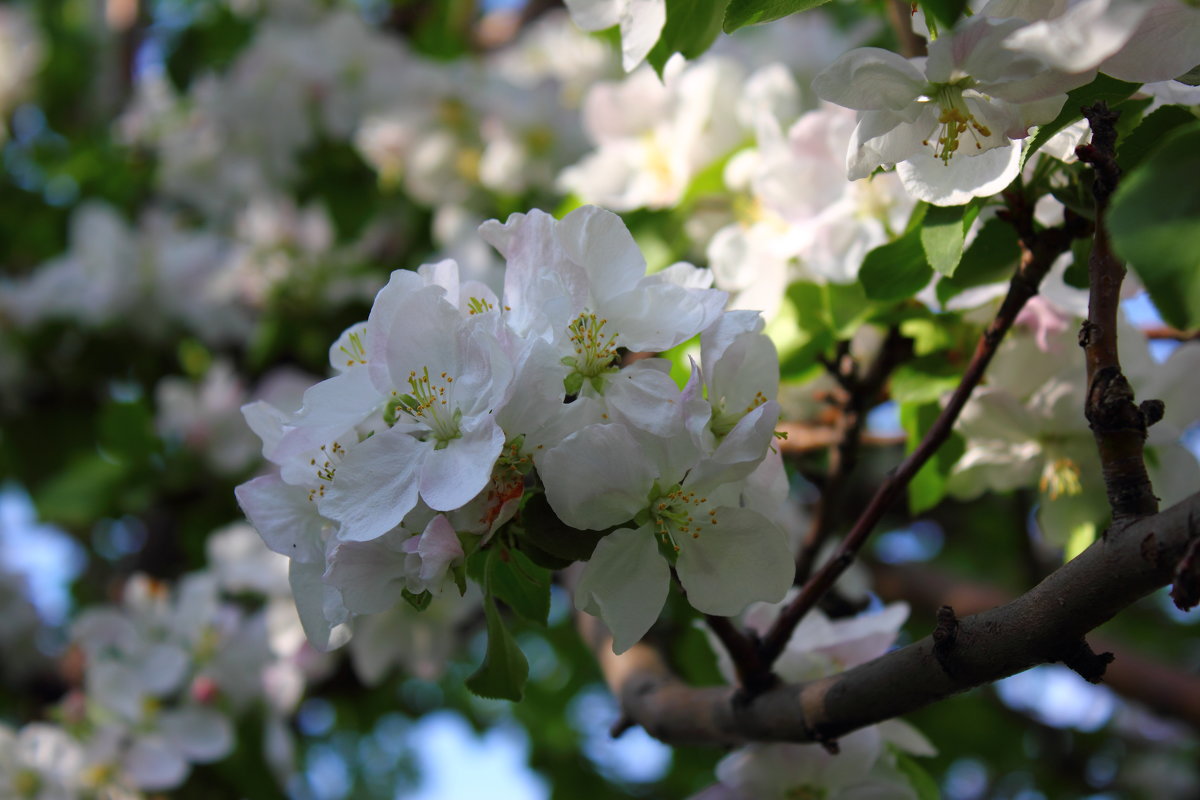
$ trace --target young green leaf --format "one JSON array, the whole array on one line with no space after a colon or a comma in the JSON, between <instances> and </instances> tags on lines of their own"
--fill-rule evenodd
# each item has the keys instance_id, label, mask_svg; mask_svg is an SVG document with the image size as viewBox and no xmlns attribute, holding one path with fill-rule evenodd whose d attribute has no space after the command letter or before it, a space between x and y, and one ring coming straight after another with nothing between
<instances>
[{"instance_id":1,"label":"young green leaf","mask_svg":"<svg viewBox=\"0 0 1200 800\"><path fill-rule=\"evenodd\" d=\"M859 273L859 278L869 299L891 301L907 299L923 288L930 280L932 273L921 242L920 227L911 230L899 239L871 250L866 256Z\"/></svg>"},{"instance_id":2,"label":"young green leaf","mask_svg":"<svg viewBox=\"0 0 1200 800\"><path fill-rule=\"evenodd\" d=\"M666 63L674 53L678 52L688 59L695 59L707 50L720 32L722 23L729 0L666 0L666 21L658 41L647 56L647 60L661 77Z\"/></svg>"},{"instance_id":3,"label":"young green leaf","mask_svg":"<svg viewBox=\"0 0 1200 800\"><path fill-rule=\"evenodd\" d=\"M548 569L537 565L526 555L516 550L494 547L490 551L486 567L486 585L495 596L502 600L517 614L527 620L542 625L546 624L550 605L550 573Z\"/></svg>"},{"instance_id":4,"label":"young green leaf","mask_svg":"<svg viewBox=\"0 0 1200 800\"><path fill-rule=\"evenodd\" d=\"M466 687L475 694L481 697L496 699L505 699L517 702L522 699L528 675L528 663L513 637L506 627L493 600L489 595L484 602L484 607L488 640L487 650L482 664L465 682Z\"/></svg>"},{"instance_id":5,"label":"young green leaf","mask_svg":"<svg viewBox=\"0 0 1200 800\"><path fill-rule=\"evenodd\" d=\"M724 31L729 34L742 27L771 21L823 5L830 0L730 0L724 19Z\"/></svg>"},{"instance_id":6,"label":"young green leaf","mask_svg":"<svg viewBox=\"0 0 1200 800\"><path fill-rule=\"evenodd\" d=\"M948 277L953 275L962 258L965 235L979 213L979 206L974 203L965 205L945 207L931 206L926 213L920 235L921 243L930 266L939 273Z\"/></svg>"}]
</instances>

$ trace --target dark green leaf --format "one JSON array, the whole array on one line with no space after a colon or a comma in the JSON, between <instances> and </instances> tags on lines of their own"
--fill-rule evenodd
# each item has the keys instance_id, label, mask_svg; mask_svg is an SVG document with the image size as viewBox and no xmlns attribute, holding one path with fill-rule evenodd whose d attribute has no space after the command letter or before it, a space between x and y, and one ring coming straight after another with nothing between
<instances>
[{"instance_id":1,"label":"dark green leaf","mask_svg":"<svg viewBox=\"0 0 1200 800\"><path fill-rule=\"evenodd\" d=\"M486 568L485 584L490 592L503 601L518 615L532 622L544 625L547 620L550 604L550 571L533 563L528 556L519 551L493 546L489 552Z\"/></svg>"},{"instance_id":2,"label":"dark green leaf","mask_svg":"<svg viewBox=\"0 0 1200 800\"><path fill-rule=\"evenodd\" d=\"M823 5L830 0L730 0L724 19L724 31L730 33L744 26L768 22Z\"/></svg>"},{"instance_id":3,"label":"dark green leaf","mask_svg":"<svg viewBox=\"0 0 1200 800\"><path fill-rule=\"evenodd\" d=\"M573 528L562 522L550 507L543 494L538 494L527 500L520 513L520 520L523 532L518 546L530 553L535 549L556 558L570 562L588 560L596 546L607 531L586 531Z\"/></svg>"},{"instance_id":4,"label":"dark green leaf","mask_svg":"<svg viewBox=\"0 0 1200 800\"><path fill-rule=\"evenodd\" d=\"M1191 86L1200 86L1200 65L1198 65L1187 72L1175 78L1176 81Z\"/></svg>"},{"instance_id":5,"label":"dark green leaf","mask_svg":"<svg viewBox=\"0 0 1200 800\"><path fill-rule=\"evenodd\" d=\"M940 274L947 276L953 275L961 260L965 235L979 213L979 205L972 203L967 205L946 207L932 206L926 213L920 235L921 242L929 265Z\"/></svg>"},{"instance_id":6,"label":"dark green leaf","mask_svg":"<svg viewBox=\"0 0 1200 800\"><path fill-rule=\"evenodd\" d=\"M1137 127L1119 145L1117 149L1118 162L1123 171L1127 173L1135 169L1163 140L1166 136L1178 128L1197 120L1197 116L1181 106L1169 105L1161 107L1145 117Z\"/></svg>"},{"instance_id":7,"label":"dark green leaf","mask_svg":"<svg viewBox=\"0 0 1200 800\"><path fill-rule=\"evenodd\" d=\"M488 641L487 650L482 664L465 682L466 687L476 695L487 698L510 700L516 702L522 699L528 674L528 662L505 625L490 595L484 602Z\"/></svg>"},{"instance_id":8,"label":"dark green leaf","mask_svg":"<svg viewBox=\"0 0 1200 800\"><path fill-rule=\"evenodd\" d=\"M1127 98L1140 87L1140 84L1121 81L1100 73L1092 82L1068 93L1067 99L1060 113L1054 120L1039 127L1022 154L1021 166L1054 135L1070 124L1082 118L1081 108L1090 106L1099 101L1104 101L1111 105Z\"/></svg>"},{"instance_id":9,"label":"dark green leaf","mask_svg":"<svg viewBox=\"0 0 1200 800\"><path fill-rule=\"evenodd\" d=\"M940 280L937 286L937 295L939 302L944 303L956 295L967 289L1008 279L1012 274L1020 255L1018 239L1013 227L996 217L987 221L979 231L971 245L967 248L953 276Z\"/></svg>"},{"instance_id":10,"label":"dark green leaf","mask_svg":"<svg viewBox=\"0 0 1200 800\"><path fill-rule=\"evenodd\" d=\"M926 14L934 16L938 24L948 29L953 27L966 8L967 4L966 0L921 0L921 5L924 9Z\"/></svg>"},{"instance_id":11,"label":"dark green leaf","mask_svg":"<svg viewBox=\"0 0 1200 800\"><path fill-rule=\"evenodd\" d=\"M936 506L945 495L946 481L951 469L964 452L964 442L957 433L952 433L948 439L922 467L907 487L911 514L915 515ZM901 403L900 408L900 422L907 434L907 453L914 451L936 419L941 409L937 402L919 403Z\"/></svg>"},{"instance_id":12,"label":"dark green leaf","mask_svg":"<svg viewBox=\"0 0 1200 800\"><path fill-rule=\"evenodd\" d=\"M666 21L659 39L648 55L647 60L661 77L664 65L674 53L678 52L688 59L693 59L703 54L711 45L720 32L728 0L666 0Z\"/></svg>"},{"instance_id":13,"label":"dark green leaf","mask_svg":"<svg viewBox=\"0 0 1200 800\"><path fill-rule=\"evenodd\" d=\"M1185 329L1200 326L1200 182L1189 178L1200 175L1200 121L1178 128L1132 172L1125 175L1109 206L1108 223L1114 249L1137 273L1168 324Z\"/></svg>"},{"instance_id":14,"label":"dark green leaf","mask_svg":"<svg viewBox=\"0 0 1200 800\"><path fill-rule=\"evenodd\" d=\"M920 228L915 228L896 241L877 247L867 254L858 275L867 297L875 300L892 301L909 298L924 287L933 275L922 246Z\"/></svg>"}]
</instances>

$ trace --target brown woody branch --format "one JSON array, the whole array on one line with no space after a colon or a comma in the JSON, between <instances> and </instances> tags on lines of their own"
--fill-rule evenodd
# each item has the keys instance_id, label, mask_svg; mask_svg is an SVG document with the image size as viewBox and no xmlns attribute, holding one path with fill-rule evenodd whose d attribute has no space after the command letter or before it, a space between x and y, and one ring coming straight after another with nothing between
<instances>
[{"instance_id":1,"label":"brown woody branch","mask_svg":"<svg viewBox=\"0 0 1200 800\"><path fill-rule=\"evenodd\" d=\"M1200 677L1149 658L1129 648L1097 636L1092 643L1100 652L1111 651L1116 657L1103 674L1104 683L1123 697L1141 703L1160 715L1181 720L1200 730ZM955 578L940 570L926 565L872 565L875 590L886 601L907 600L919 614L933 615L942 605L952 606L959 614L970 615L1003 605L1013 599L1011 594L997 587Z\"/></svg>"},{"instance_id":2,"label":"brown woody branch","mask_svg":"<svg viewBox=\"0 0 1200 800\"><path fill-rule=\"evenodd\" d=\"M1083 110L1092 130L1092 144L1077 147L1078 158L1094 168L1093 192L1096 206L1096 222L1089 264L1089 315L1080 330L1079 341L1085 352L1088 387L1084 410L1098 447L1106 490L1115 521L1155 513L1159 507L1144 463L1144 446L1148 425L1161 418L1161 402L1153 401L1141 408L1135 404L1133 390L1121 369L1117 346L1117 322L1119 314L1120 290L1127 269L1112 251L1105 222L1108 201L1120 178L1115 158L1115 123L1119 114L1111 111L1102 102Z\"/></svg>"},{"instance_id":3,"label":"brown woody branch","mask_svg":"<svg viewBox=\"0 0 1200 800\"><path fill-rule=\"evenodd\" d=\"M883 482L868 505L830 559L810 578L763 638L762 662L769 667L781 653L797 624L831 587L850 564L886 511L902 493L921 467L930 459L949 436L953 425L974 389L981 380L1000 343L1026 302L1037 293L1039 284L1057 257L1068 249L1072 240L1081 232L1083 221L1069 214L1065 225L1037 232L1032 223L1032 209L1019 197L1012 197L1008 218L1017 230L1022 249L1022 258L997 315L984 332L958 386L919 445Z\"/></svg>"},{"instance_id":4,"label":"brown woody branch","mask_svg":"<svg viewBox=\"0 0 1200 800\"><path fill-rule=\"evenodd\" d=\"M596 619L580 614L580 629L596 656L628 723L640 725L657 738L671 745L702 744L733 746L753 741L829 742L854 730L900 716L969 689L1004 678L1038 665L1070 657L1086 634L1144 596L1170 582L1182 557L1200 534L1200 494L1196 494L1167 510L1130 522L1122 536L1103 536L1078 557L1058 569L1030 591L1002 607L955 619L953 642L938 658L932 636L835 676L799 684L783 684L749 699L731 687L691 688L672 675L654 649L641 643L620 656L612 655L610 638Z\"/></svg>"}]
</instances>

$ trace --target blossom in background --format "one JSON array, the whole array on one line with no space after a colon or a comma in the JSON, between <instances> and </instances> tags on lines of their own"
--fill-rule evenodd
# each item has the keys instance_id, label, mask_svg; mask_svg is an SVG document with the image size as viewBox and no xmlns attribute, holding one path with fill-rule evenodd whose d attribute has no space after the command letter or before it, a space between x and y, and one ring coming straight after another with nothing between
<instances>
[{"instance_id":1,"label":"blossom in background","mask_svg":"<svg viewBox=\"0 0 1200 800\"><path fill-rule=\"evenodd\" d=\"M619 25L621 38L622 64L626 72L632 71L643 61L658 40L666 20L666 0L567 0L566 6L576 24L585 31L599 31Z\"/></svg>"}]
</instances>

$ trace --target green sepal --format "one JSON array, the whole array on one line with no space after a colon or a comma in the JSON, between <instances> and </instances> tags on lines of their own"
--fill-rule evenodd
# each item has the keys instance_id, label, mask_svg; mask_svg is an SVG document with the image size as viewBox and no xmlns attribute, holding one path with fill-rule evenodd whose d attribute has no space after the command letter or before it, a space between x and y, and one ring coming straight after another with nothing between
<instances>
[{"instance_id":1,"label":"green sepal","mask_svg":"<svg viewBox=\"0 0 1200 800\"><path fill-rule=\"evenodd\" d=\"M432 594L428 589L419 594L415 594L406 589L401 591L403 597L416 611L423 611L429 606L432 600Z\"/></svg>"}]
</instances>

